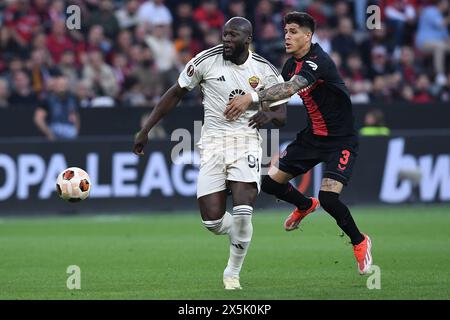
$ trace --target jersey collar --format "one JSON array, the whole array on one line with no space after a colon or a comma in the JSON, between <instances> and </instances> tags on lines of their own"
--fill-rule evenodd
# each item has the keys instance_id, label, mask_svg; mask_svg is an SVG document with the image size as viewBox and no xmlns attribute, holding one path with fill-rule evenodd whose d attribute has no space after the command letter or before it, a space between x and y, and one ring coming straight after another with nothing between
<instances>
[{"instance_id":1,"label":"jersey collar","mask_svg":"<svg viewBox=\"0 0 450 320\"><path fill-rule=\"evenodd\" d=\"M315 43L311 43L310 49L308 51L305 55L300 58L295 58L295 57L293 58L297 61L301 61L305 59L311 52L313 49L317 44Z\"/></svg>"}]
</instances>

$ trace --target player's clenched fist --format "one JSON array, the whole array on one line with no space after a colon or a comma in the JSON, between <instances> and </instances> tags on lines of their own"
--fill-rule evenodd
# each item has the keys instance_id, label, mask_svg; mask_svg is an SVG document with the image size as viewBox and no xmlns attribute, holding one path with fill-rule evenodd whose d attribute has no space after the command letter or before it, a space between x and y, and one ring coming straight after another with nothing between
<instances>
[{"instance_id":1,"label":"player's clenched fist","mask_svg":"<svg viewBox=\"0 0 450 320\"><path fill-rule=\"evenodd\" d=\"M144 154L143 150L148 141L148 134L142 131L140 131L135 135L135 139L133 148L133 152L137 155L141 156L144 155Z\"/></svg>"},{"instance_id":2,"label":"player's clenched fist","mask_svg":"<svg viewBox=\"0 0 450 320\"><path fill-rule=\"evenodd\" d=\"M266 124L270 122L274 119L273 113L269 112L262 112L260 111L250 118L249 123L249 127L256 128L260 128Z\"/></svg>"}]
</instances>

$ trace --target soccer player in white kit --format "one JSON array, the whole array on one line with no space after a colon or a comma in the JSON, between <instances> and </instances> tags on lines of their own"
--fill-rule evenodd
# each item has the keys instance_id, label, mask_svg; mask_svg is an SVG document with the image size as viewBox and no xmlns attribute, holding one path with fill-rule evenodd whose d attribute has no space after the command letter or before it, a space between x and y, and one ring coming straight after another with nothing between
<instances>
[{"instance_id":1,"label":"soccer player in white kit","mask_svg":"<svg viewBox=\"0 0 450 320\"><path fill-rule=\"evenodd\" d=\"M239 274L253 234L252 219L254 202L260 189L262 141L257 129L266 123L271 122L278 126L284 125L286 114L286 107L283 103L267 112L259 112L255 109L247 111L234 121L227 120L223 114L227 104L234 96L257 91L284 81L277 70L265 59L249 50L252 37L252 25L246 18L234 17L224 25L222 37L223 44L201 52L189 62L179 76L178 82L165 93L148 118L144 126L135 138L134 151L137 155L143 155L143 149L148 140L148 133L155 124L178 103L187 92L200 85L203 95L203 105L205 109L204 123L200 140L198 144L201 160L197 186L197 197L204 226L216 235L228 235L230 242L230 256L223 274L224 289L241 289ZM231 213L226 211L227 188L232 191L233 209Z\"/></svg>"}]
</instances>

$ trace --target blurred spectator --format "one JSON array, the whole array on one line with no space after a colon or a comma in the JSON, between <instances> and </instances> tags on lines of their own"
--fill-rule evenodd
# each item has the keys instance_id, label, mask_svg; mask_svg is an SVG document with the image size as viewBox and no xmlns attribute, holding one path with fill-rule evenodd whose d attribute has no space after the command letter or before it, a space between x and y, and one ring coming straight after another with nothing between
<instances>
[{"instance_id":1,"label":"blurred spectator","mask_svg":"<svg viewBox=\"0 0 450 320\"><path fill-rule=\"evenodd\" d=\"M378 109L372 109L367 112L365 116L364 125L360 130L360 134L364 136L386 136L390 135L390 129L386 126L382 110Z\"/></svg>"},{"instance_id":2,"label":"blurred spectator","mask_svg":"<svg viewBox=\"0 0 450 320\"><path fill-rule=\"evenodd\" d=\"M230 0L228 3L227 11L227 15L228 19L238 16L239 17L246 17L246 5L245 1L241 0Z\"/></svg>"},{"instance_id":3,"label":"blurred spectator","mask_svg":"<svg viewBox=\"0 0 450 320\"><path fill-rule=\"evenodd\" d=\"M119 86L122 86L125 80L129 73L129 70L128 65L127 56L121 53L117 53L119 54L114 55L113 62L113 71L118 82Z\"/></svg>"},{"instance_id":4,"label":"blurred spectator","mask_svg":"<svg viewBox=\"0 0 450 320\"><path fill-rule=\"evenodd\" d=\"M132 73L139 80L139 84L145 96L147 101L153 102L153 101L158 99L162 93L162 87L163 85L159 78L159 73L156 65L154 61L154 57L152 51L147 47L142 48L142 57L139 62L132 71Z\"/></svg>"},{"instance_id":5,"label":"blurred spectator","mask_svg":"<svg viewBox=\"0 0 450 320\"><path fill-rule=\"evenodd\" d=\"M349 4L347 1L339 0L334 4L334 8L333 13L329 19L328 21L328 25L331 29L332 30L336 30L338 27L339 21L343 18L349 18L351 17Z\"/></svg>"},{"instance_id":6,"label":"blurred spectator","mask_svg":"<svg viewBox=\"0 0 450 320\"><path fill-rule=\"evenodd\" d=\"M387 4L385 8L385 12L386 23L388 27L392 32L392 38L394 46L398 48L404 44L406 39L406 28L414 26L416 14L414 6L412 0L387 0Z\"/></svg>"},{"instance_id":7,"label":"blurred spectator","mask_svg":"<svg viewBox=\"0 0 450 320\"><path fill-rule=\"evenodd\" d=\"M114 14L114 3L110 0L99 0L99 10L92 13L90 16L88 23L88 28L94 25L98 25L103 28L103 32L106 37L111 40L115 39L120 29L118 20Z\"/></svg>"},{"instance_id":8,"label":"blurred spectator","mask_svg":"<svg viewBox=\"0 0 450 320\"><path fill-rule=\"evenodd\" d=\"M172 15L168 8L164 4L164 0L154 0L152 1L146 1L139 7L138 14L138 18L140 23L147 24L152 27L156 25L161 25L167 28L171 25L173 20Z\"/></svg>"},{"instance_id":9,"label":"blurred spectator","mask_svg":"<svg viewBox=\"0 0 450 320\"><path fill-rule=\"evenodd\" d=\"M138 12L139 6L139 1L137 0L125 0L125 3L123 7L120 7L117 11L116 9L115 15L121 29L127 29L134 28L139 22Z\"/></svg>"},{"instance_id":10,"label":"blurred spectator","mask_svg":"<svg viewBox=\"0 0 450 320\"><path fill-rule=\"evenodd\" d=\"M13 57L19 57L24 58L27 54L26 48L23 48L15 41L9 28L5 26L2 27L0 27L0 59L3 59L5 62Z\"/></svg>"},{"instance_id":11,"label":"blurred spectator","mask_svg":"<svg viewBox=\"0 0 450 320\"><path fill-rule=\"evenodd\" d=\"M263 27L263 31L261 41L257 49L258 53L265 57L267 59L274 65L281 65L282 63L280 59L285 51L285 47L283 39L279 37L277 27L271 22L267 22Z\"/></svg>"},{"instance_id":12,"label":"blurred spectator","mask_svg":"<svg viewBox=\"0 0 450 320\"><path fill-rule=\"evenodd\" d=\"M36 108L34 116L34 121L39 130L51 141L58 140L75 139L78 135L80 125L80 121L78 111L77 99L69 91L67 78L63 76L59 76L54 79L53 88L45 100L40 106Z\"/></svg>"},{"instance_id":13,"label":"blurred spectator","mask_svg":"<svg viewBox=\"0 0 450 320\"><path fill-rule=\"evenodd\" d=\"M371 60L372 62L370 66L369 74L369 78L372 79L377 76L390 74L394 72L394 68L393 67L388 59L388 54L386 48L383 46L377 46L372 49L372 55L371 53L372 58Z\"/></svg>"},{"instance_id":14,"label":"blurred spectator","mask_svg":"<svg viewBox=\"0 0 450 320\"><path fill-rule=\"evenodd\" d=\"M353 27L352 22L350 18L341 18L339 21L337 34L333 37L332 42L332 47L333 51L337 51L341 56L345 60L349 54L357 49L357 45L355 40L353 37Z\"/></svg>"},{"instance_id":15,"label":"blurred spectator","mask_svg":"<svg viewBox=\"0 0 450 320\"><path fill-rule=\"evenodd\" d=\"M369 31L368 39L363 40L359 46L359 51L360 51L363 62L367 66L371 64L371 58L373 48L379 46L383 46L387 48L388 54L392 51L390 47L385 45L389 44L388 43L386 26L382 23L380 29L374 29Z\"/></svg>"},{"instance_id":16,"label":"blurred spectator","mask_svg":"<svg viewBox=\"0 0 450 320\"><path fill-rule=\"evenodd\" d=\"M8 7L6 9L4 13L5 26L7 26L11 32L13 38L20 46L24 48L31 40L34 33L37 32L40 26L39 16L36 14L30 5L30 0L16 0Z\"/></svg>"},{"instance_id":17,"label":"blurred spectator","mask_svg":"<svg viewBox=\"0 0 450 320\"><path fill-rule=\"evenodd\" d=\"M430 93L430 81L427 75L420 75L416 83L413 100L411 100L415 103L423 104L426 103L430 103L434 101L434 100Z\"/></svg>"},{"instance_id":18,"label":"blurred spectator","mask_svg":"<svg viewBox=\"0 0 450 320\"><path fill-rule=\"evenodd\" d=\"M88 108L92 107L92 103L91 103L93 96L93 92L90 90L89 85L86 81L82 80L77 83L75 92L77 100L77 103L80 108Z\"/></svg>"},{"instance_id":19,"label":"blurred spectator","mask_svg":"<svg viewBox=\"0 0 450 320\"><path fill-rule=\"evenodd\" d=\"M204 40L204 45L207 49L215 46L221 43L221 31L220 31L216 29L210 29L210 30L206 32Z\"/></svg>"},{"instance_id":20,"label":"blurred spectator","mask_svg":"<svg viewBox=\"0 0 450 320\"><path fill-rule=\"evenodd\" d=\"M3 73L3 77L7 82L8 83L10 88L13 86L13 82L14 74L19 71L23 71L24 69L24 61L19 58L20 57L16 57L12 56L7 62L7 70Z\"/></svg>"},{"instance_id":21,"label":"blurred spectator","mask_svg":"<svg viewBox=\"0 0 450 320\"><path fill-rule=\"evenodd\" d=\"M32 49L40 49L46 51L49 49L47 44L48 38L45 32L37 32L33 37L31 47L32 45ZM51 36L51 35L52 34L48 35Z\"/></svg>"},{"instance_id":22,"label":"blurred spectator","mask_svg":"<svg viewBox=\"0 0 450 320\"><path fill-rule=\"evenodd\" d=\"M202 38L203 36L202 32L196 21L193 18L193 12L191 3L187 2L182 2L177 4L176 11L176 17L175 21L177 21L177 25L187 25L191 26L192 30L192 37L198 40Z\"/></svg>"},{"instance_id":23,"label":"blurred spectator","mask_svg":"<svg viewBox=\"0 0 450 320\"><path fill-rule=\"evenodd\" d=\"M125 78L123 86L123 92L121 96L121 105L124 107L131 107L148 106L147 101L139 82L138 78L134 76L130 76Z\"/></svg>"},{"instance_id":24,"label":"blurred spectator","mask_svg":"<svg viewBox=\"0 0 450 320\"><path fill-rule=\"evenodd\" d=\"M399 101L406 102L412 102L414 98L414 90L410 85L404 84L406 85L401 86L399 92L399 96L397 100Z\"/></svg>"},{"instance_id":25,"label":"blurred spectator","mask_svg":"<svg viewBox=\"0 0 450 320\"><path fill-rule=\"evenodd\" d=\"M343 65L342 60L342 59L339 53L335 52L331 52L330 55L331 58L335 64L338 71L341 76L342 77L346 75L347 73Z\"/></svg>"},{"instance_id":26,"label":"blurred spectator","mask_svg":"<svg viewBox=\"0 0 450 320\"><path fill-rule=\"evenodd\" d=\"M355 52L349 55L347 60L346 77L347 81L346 82L350 91L352 103L369 103L369 93L371 88L371 84L368 78L367 71L364 67L361 60L359 54Z\"/></svg>"},{"instance_id":27,"label":"blurred spectator","mask_svg":"<svg viewBox=\"0 0 450 320\"><path fill-rule=\"evenodd\" d=\"M73 51L71 50L67 50L62 53L62 54L60 62L58 66L59 71L66 77L69 83L69 87L72 88L76 88L77 82L78 84L79 75L76 64L75 55Z\"/></svg>"},{"instance_id":28,"label":"blurred spectator","mask_svg":"<svg viewBox=\"0 0 450 320\"><path fill-rule=\"evenodd\" d=\"M401 73L401 77L405 83L412 85L416 82L418 76L421 72L420 68L415 63L415 56L414 52L412 48L404 45L401 49L399 62L397 66L397 71Z\"/></svg>"},{"instance_id":29,"label":"blurred spectator","mask_svg":"<svg viewBox=\"0 0 450 320\"><path fill-rule=\"evenodd\" d=\"M446 100L448 89L448 69L445 63L450 44L447 30L450 20L448 16L448 0L340 0L336 1L260 0L253 2L241 0L168 1L156 0L9 0L0 2L0 77L8 83L10 100L13 93L14 75L22 70L27 73L32 92L40 99L49 93L54 76L61 73L67 78L73 92L80 90L80 99L84 106L115 106L115 99L125 99L129 105L140 104L136 89L142 90L146 103L152 105L160 98L161 91L173 82L188 61L200 51L221 43L221 30L226 17L243 16L254 21L254 50L268 58L276 67L280 67L287 57L284 48L282 18L286 12L294 10L308 11L317 18L317 28L312 40L329 53L345 79L354 102L383 101L409 101L416 102ZM72 3L81 7L83 33L72 29L69 33L65 27L66 7ZM372 4L381 5L384 22L381 29L367 30L365 9ZM93 71L90 52L101 51L102 64L94 82L89 75L85 80L85 69ZM199 91L189 92L185 101L198 103ZM416 44L411 35L416 31L414 10L420 18ZM356 34L352 25L354 18L360 25ZM100 79L101 74L108 80L105 85ZM428 76L419 80L421 73ZM432 53L435 59L427 59ZM350 58L355 53L360 57ZM424 4L433 3L423 9Z\"/></svg>"},{"instance_id":30,"label":"blurred spectator","mask_svg":"<svg viewBox=\"0 0 450 320\"><path fill-rule=\"evenodd\" d=\"M31 54L31 58L28 64L28 68L30 72L31 76L31 85L34 92L38 94L41 99L44 94L47 87L49 78L54 74L59 72L56 68L50 66L50 58L47 50L41 49L34 49Z\"/></svg>"},{"instance_id":31,"label":"blurred spectator","mask_svg":"<svg viewBox=\"0 0 450 320\"><path fill-rule=\"evenodd\" d=\"M221 30L224 23L225 18L223 14L218 7L216 0L202 0L200 7L194 10L193 16L195 21L199 24L201 30L205 33L211 28Z\"/></svg>"},{"instance_id":32,"label":"blurred spectator","mask_svg":"<svg viewBox=\"0 0 450 320\"><path fill-rule=\"evenodd\" d=\"M101 52L97 51L91 51L89 55L88 63L84 66L83 71L83 78L86 82L88 86L89 90L92 90L96 96L104 96L115 97L119 90L118 84L113 70L109 65L105 63Z\"/></svg>"},{"instance_id":33,"label":"blurred spectator","mask_svg":"<svg viewBox=\"0 0 450 320\"><path fill-rule=\"evenodd\" d=\"M448 0L437 0L436 5L432 5L424 8L419 18L418 28L416 36L416 44L417 48L425 52L429 52L433 53L433 59L435 71L437 74L436 80L440 85L446 82L445 72L445 65L446 53L450 52L450 42L448 30L448 26L450 23L450 16L444 16L448 12L449 4Z\"/></svg>"},{"instance_id":34,"label":"blurred spectator","mask_svg":"<svg viewBox=\"0 0 450 320\"><path fill-rule=\"evenodd\" d=\"M5 108L9 106L8 97L9 99L9 90L7 81L1 78L0 79L0 108Z\"/></svg>"},{"instance_id":35,"label":"blurred spectator","mask_svg":"<svg viewBox=\"0 0 450 320\"><path fill-rule=\"evenodd\" d=\"M137 67L141 62L143 58L143 52L145 45L135 44L130 47L130 48L127 53L128 62L130 69L133 69Z\"/></svg>"},{"instance_id":36,"label":"blurred spectator","mask_svg":"<svg viewBox=\"0 0 450 320\"><path fill-rule=\"evenodd\" d=\"M65 20L66 16L65 12L66 8L65 1L61 0L51 0L50 3L50 7L46 10L48 10L48 15L51 21L50 22L52 25L55 21L64 20ZM51 26L50 24L46 30L50 30Z\"/></svg>"},{"instance_id":37,"label":"blurred spectator","mask_svg":"<svg viewBox=\"0 0 450 320\"><path fill-rule=\"evenodd\" d=\"M177 63L177 57L176 50L174 44L168 37L165 31L164 25L155 25L151 34L146 38L146 42L148 46L151 50L153 54L158 71L160 72L161 80L164 85L164 89L169 88L173 82L175 82L178 76L178 71L174 68Z\"/></svg>"},{"instance_id":38,"label":"blurred spectator","mask_svg":"<svg viewBox=\"0 0 450 320\"><path fill-rule=\"evenodd\" d=\"M263 36L263 28L266 23L273 23L276 27L281 29L283 27L278 24L276 18L275 20L275 15L272 2L269 0L260 0L256 6L255 13L254 33L254 37L255 41L259 44ZM279 36L282 37L282 35L279 31Z\"/></svg>"},{"instance_id":39,"label":"blurred spectator","mask_svg":"<svg viewBox=\"0 0 450 320\"><path fill-rule=\"evenodd\" d=\"M201 42L193 38L193 31L190 25L184 24L179 24L177 30L177 37L174 42L176 51L179 52L186 48L190 52L191 58L197 54L202 50L202 46Z\"/></svg>"},{"instance_id":40,"label":"blurred spectator","mask_svg":"<svg viewBox=\"0 0 450 320\"><path fill-rule=\"evenodd\" d=\"M313 43L317 43L321 46L323 50L329 54L332 50L331 39L331 33L330 29L326 26L322 26L322 27L317 28L314 34L313 35L312 41Z\"/></svg>"},{"instance_id":41,"label":"blurred spectator","mask_svg":"<svg viewBox=\"0 0 450 320\"><path fill-rule=\"evenodd\" d=\"M316 1L312 1L305 11L309 14L315 19L317 26L323 26L327 24L328 23L328 19L325 13L326 10L324 1L322 0L314 0Z\"/></svg>"},{"instance_id":42,"label":"blurred spectator","mask_svg":"<svg viewBox=\"0 0 450 320\"><path fill-rule=\"evenodd\" d=\"M363 81L367 79L368 79L368 71L367 69L362 62L361 58L358 52L354 52L350 54L346 60L346 67L344 72L345 72L346 77L348 77L353 81Z\"/></svg>"},{"instance_id":43,"label":"blurred spectator","mask_svg":"<svg viewBox=\"0 0 450 320\"><path fill-rule=\"evenodd\" d=\"M121 53L122 54L128 54L133 44L133 38L132 33L128 30L121 30L116 39L115 54Z\"/></svg>"},{"instance_id":44,"label":"blurred spectator","mask_svg":"<svg viewBox=\"0 0 450 320\"><path fill-rule=\"evenodd\" d=\"M147 36L147 31L148 27L146 25L142 24L141 25L137 25L134 31L133 36L134 39L136 43L141 44L145 44L145 40Z\"/></svg>"},{"instance_id":45,"label":"blurred spectator","mask_svg":"<svg viewBox=\"0 0 450 320\"><path fill-rule=\"evenodd\" d=\"M47 38L46 45L51 56L53 60L53 62L58 63L60 62L63 52L67 50L75 51L75 45L72 39L66 35L66 30L65 20L58 20L53 22L52 29L51 27L52 32Z\"/></svg>"},{"instance_id":46,"label":"blurred spectator","mask_svg":"<svg viewBox=\"0 0 450 320\"><path fill-rule=\"evenodd\" d=\"M39 18L40 24L46 32L49 32L51 28L52 24L52 22L50 14L51 11L49 10L50 2L49 0L32 0L33 6L32 5L33 10ZM51 1L54 2L59 2L57 1ZM60 18L65 18L64 16Z\"/></svg>"},{"instance_id":47,"label":"blurred spectator","mask_svg":"<svg viewBox=\"0 0 450 320\"><path fill-rule=\"evenodd\" d=\"M450 74L448 74L447 77L447 81L445 85L445 86L442 87L440 92L439 95L440 101L445 102L450 102Z\"/></svg>"},{"instance_id":48,"label":"blurred spectator","mask_svg":"<svg viewBox=\"0 0 450 320\"><path fill-rule=\"evenodd\" d=\"M387 103L391 103L392 101L392 97L387 81L385 77L380 75L378 75L374 77L373 82L372 91L370 95L370 101L374 103L378 103L380 104Z\"/></svg>"},{"instance_id":49,"label":"blurred spectator","mask_svg":"<svg viewBox=\"0 0 450 320\"><path fill-rule=\"evenodd\" d=\"M38 102L38 98L36 94L31 89L29 76L23 71L16 71L13 76L13 89L11 94L9 97L8 102L9 106L13 108L17 108L21 107L29 109L34 109Z\"/></svg>"},{"instance_id":50,"label":"blurred spectator","mask_svg":"<svg viewBox=\"0 0 450 320\"><path fill-rule=\"evenodd\" d=\"M111 41L106 38L104 34L104 30L102 26L100 25L93 25L90 29L88 35L86 50L88 52L96 50L100 50L105 56L109 54L112 50L112 46Z\"/></svg>"}]
</instances>

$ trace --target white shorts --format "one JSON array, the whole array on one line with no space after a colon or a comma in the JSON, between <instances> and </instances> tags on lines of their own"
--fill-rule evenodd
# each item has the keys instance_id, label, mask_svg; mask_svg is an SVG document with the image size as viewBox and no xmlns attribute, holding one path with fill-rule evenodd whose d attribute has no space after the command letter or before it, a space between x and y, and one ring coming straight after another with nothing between
<instances>
[{"instance_id":1,"label":"white shorts","mask_svg":"<svg viewBox=\"0 0 450 320\"><path fill-rule=\"evenodd\" d=\"M201 161L197 184L197 198L210 194L227 189L226 181L236 181L250 183L256 182L259 194L261 179L261 165L262 149L259 141L255 140L253 144L230 149L226 149L216 145L211 145L200 148Z\"/></svg>"}]
</instances>

